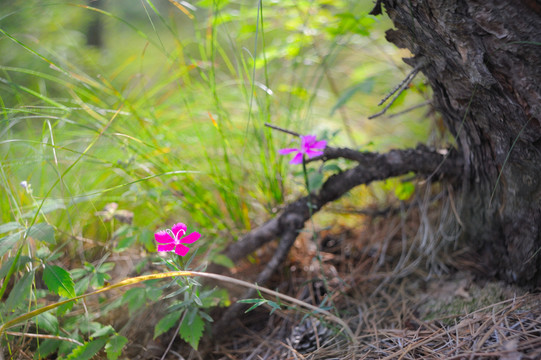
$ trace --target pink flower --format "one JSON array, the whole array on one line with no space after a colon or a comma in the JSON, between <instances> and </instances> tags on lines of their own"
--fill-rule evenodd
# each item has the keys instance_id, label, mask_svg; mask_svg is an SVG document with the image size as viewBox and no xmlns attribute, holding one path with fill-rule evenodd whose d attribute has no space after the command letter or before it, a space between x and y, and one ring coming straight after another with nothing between
<instances>
[{"instance_id":1,"label":"pink flower","mask_svg":"<svg viewBox=\"0 0 541 360\"><path fill-rule=\"evenodd\" d=\"M297 153L290 162L290 164L301 164L303 161L303 157L305 153L310 159L317 156L323 155L323 151L326 146L327 142L326 140L316 141L316 135L307 135L305 136L300 136L301 140L301 148L288 148L279 150L280 155L284 155L295 152Z\"/></svg>"},{"instance_id":2,"label":"pink flower","mask_svg":"<svg viewBox=\"0 0 541 360\"><path fill-rule=\"evenodd\" d=\"M187 228L185 224L181 223L178 223L172 226L171 230L161 230L155 233L155 239L158 244L156 249L159 251L163 251L168 252L173 251L177 254L181 256L185 256L190 249L182 244L190 244L196 242L200 238L201 234L197 232L193 232L189 235L185 236Z\"/></svg>"}]
</instances>

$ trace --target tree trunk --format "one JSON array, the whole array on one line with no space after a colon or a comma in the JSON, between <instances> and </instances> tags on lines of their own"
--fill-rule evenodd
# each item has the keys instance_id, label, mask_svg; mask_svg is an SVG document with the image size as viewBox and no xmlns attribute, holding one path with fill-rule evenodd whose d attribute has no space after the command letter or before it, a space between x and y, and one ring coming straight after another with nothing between
<instances>
[{"instance_id":1,"label":"tree trunk","mask_svg":"<svg viewBox=\"0 0 541 360\"><path fill-rule=\"evenodd\" d=\"M464 176L461 187L462 200L459 215L463 228L463 240L479 254L482 263L490 274L518 284L537 286L541 285L541 18L541 3L537 0L381 0L396 29L387 31L387 39L402 48L408 48L414 57L404 60L411 65L425 64L421 67L433 90L435 107L442 115L464 157Z\"/></svg>"}]
</instances>

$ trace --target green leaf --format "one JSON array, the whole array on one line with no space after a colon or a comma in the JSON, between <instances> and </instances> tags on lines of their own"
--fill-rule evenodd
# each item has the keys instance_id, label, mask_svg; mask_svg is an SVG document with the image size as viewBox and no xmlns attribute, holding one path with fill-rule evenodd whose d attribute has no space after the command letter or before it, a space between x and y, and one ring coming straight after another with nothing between
<instances>
[{"instance_id":1,"label":"green leaf","mask_svg":"<svg viewBox=\"0 0 541 360\"><path fill-rule=\"evenodd\" d=\"M338 165L333 163L334 164L328 164L328 163L324 165L323 168L324 171L330 171L338 173L342 172L342 170Z\"/></svg>"},{"instance_id":2,"label":"green leaf","mask_svg":"<svg viewBox=\"0 0 541 360\"><path fill-rule=\"evenodd\" d=\"M21 237L22 231L17 233L16 233L0 238L0 256L2 256L8 251L12 249L17 242Z\"/></svg>"},{"instance_id":3,"label":"green leaf","mask_svg":"<svg viewBox=\"0 0 541 360\"><path fill-rule=\"evenodd\" d=\"M108 326L104 326L90 335L90 338L96 338L108 335L114 334L115 332L114 328L110 325L106 325Z\"/></svg>"},{"instance_id":4,"label":"green leaf","mask_svg":"<svg viewBox=\"0 0 541 360\"><path fill-rule=\"evenodd\" d=\"M0 279L4 278L7 274L15 258L16 257L9 257L3 264L0 269ZM15 268L15 271L19 271L28 263L32 261L31 257L25 256L20 256L17 262L17 264Z\"/></svg>"},{"instance_id":5,"label":"green leaf","mask_svg":"<svg viewBox=\"0 0 541 360\"><path fill-rule=\"evenodd\" d=\"M139 240L144 246L146 250L150 252L154 252L156 248L154 237L154 233L147 229L143 229L140 234L139 239Z\"/></svg>"},{"instance_id":6,"label":"green leaf","mask_svg":"<svg viewBox=\"0 0 541 360\"><path fill-rule=\"evenodd\" d=\"M75 297L74 283L69 273L65 270L58 266L54 265L46 265L43 274L43 280L46 285L50 291L58 295L63 297L70 298Z\"/></svg>"},{"instance_id":7,"label":"green leaf","mask_svg":"<svg viewBox=\"0 0 541 360\"><path fill-rule=\"evenodd\" d=\"M323 183L323 181L324 175L318 171L313 171L315 172L311 172L308 176L308 181L311 193L312 192L318 190L319 190Z\"/></svg>"},{"instance_id":8,"label":"green leaf","mask_svg":"<svg viewBox=\"0 0 541 360\"><path fill-rule=\"evenodd\" d=\"M44 330L49 333L54 335L58 334L59 330L59 325L58 318L50 312L44 312L46 313L39 314L36 318L36 325L40 330Z\"/></svg>"},{"instance_id":9,"label":"green leaf","mask_svg":"<svg viewBox=\"0 0 541 360\"><path fill-rule=\"evenodd\" d=\"M133 246L137 239L137 236L134 235L132 236L125 237L118 241L118 243L114 249L113 251L116 252L120 252L124 251Z\"/></svg>"},{"instance_id":10,"label":"green leaf","mask_svg":"<svg viewBox=\"0 0 541 360\"><path fill-rule=\"evenodd\" d=\"M28 237L31 237L40 241L43 241L50 244L56 244L54 233L54 229L51 225L44 223L39 223L34 225L28 229Z\"/></svg>"},{"instance_id":11,"label":"green leaf","mask_svg":"<svg viewBox=\"0 0 541 360\"><path fill-rule=\"evenodd\" d=\"M100 288L104 286L105 285L105 281L111 280L111 276L109 274L100 272L96 272L92 278L90 284L92 286L95 288Z\"/></svg>"},{"instance_id":12,"label":"green leaf","mask_svg":"<svg viewBox=\"0 0 541 360\"><path fill-rule=\"evenodd\" d=\"M121 354L122 350L127 343L128 343L128 339L125 337L120 335L116 335L112 337L111 337L107 343L105 347L106 352L108 360L116 360Z\"/></svg>"},{"instance_id":13,"label":"green leaf","mask_svg":"<svg viewBox=\"0 0 541 360\"><path fill-rule=\"evenodd\" d=\"M272 309L270 312L271 316L275 310L277 310L281 309L281 306L277 303L273 301L269 300L268 299L267 304L269 304L272 308Z\"/></svg>"},{"instance_id":14,"label":"green leaf","mask_svg":"<svg viewBox=\"0 0 541 360\"><path fill-rule=\"evenodd\" d=\"M212 257L211 261L216 264L218 265L222 265L223 266L231 269L231 268L235 267L235 264L230 258L223 254L216 254L216 255Z\"/></svg>"},{"instance_id":15,"label":"green leaf","mask_svg":"<svg viewBox=\"0 0 541 360\"><path fill-rule=\"evenodd\" d=\"M5 307L7 311L14 309L17 305L22 304L26 300L29 295L31 290L31 286L34 278L34 272L26 272L21 279L16 282L7 299L5 303Z\"/></svg>"},{"instance_id":16,"label":"green leaf","mask_svg":"<svg viewBox=\"0 0 541 360\"><path fill-rule=\"evenodd\" d=\"M123 302L128 304L129 314L131 315L138 309L143 306L146 302L146 292L144 288L132 288L125 292L123 296Z\"/></svg>"},{"instance_id":17,"label":"green leaf","mask_svg":"<svg viewBox=\"0 0 541 360\"><path fill-rule=\"evenodd\" d=\"M183 312L183 310L179 310L168 314L163 317L155 326L153 339L155 339L162 334L166 332L174 326L179 320Z\"/></svg>"},{"instance_id":18,"label":"green leaf","mask_svg":"<svg viewBox=\"0 0 541 360\"><path fill-rule=\"evenodd\" d=\"M203 305L203 304L199 297L195 294L193 294L192 298L195 303L198 307L202 307Z\"/></svg>"},{"instance_id":19,"label":"green leaf","mask_svg":"<svg viewBox=\"0 0 541 360\"><path fill-rule=\"evenodd\" d=\"M69 360L89 360L101 350L108 340L104 338L99 339L85 343L82 345L75 348L72 352L66 359Z\"/></svg>"},{"instance_id":20,"label":"green leaf","mask_svg":"<svg viewBox=\"0 0 541 360\"><path fill-rule=\"evenodd\" d=\"M97 271L100 272L105 273L110 271L114 268L116 264L113 262L107 262L105 263L104 263L100 266L99 267Z\"/></svg>"},{"instance_id":21,"label":"green leaf","mask_svg":"<svg viewBox=\"0 0 541 360\"><path fill-rule=\"evenodd\" d=\"M397 198L403 201L407 200L414 194L415 190L415 185L411 182L404 182L398 184L394 191Z\"/></svg>"},{"instance_id":22,"label":"green leaf","mask_svg":"<svg viewBox=\"0 0 541 360\"><path fill-rule=\"evenodd\" d=\"M47 358L50 354L54 353L59 347L62 341L58 340L50 339L48 339L43 341L39 341L37 349L35 353L34 354L34 359L38 360L39 359L43 359Z\"/></svg>"},{"instance_id":23,"label":"green leaf","mask_svg":"<svg viewBox=\"0 0 541 360\"><path fill-rule=\"evenodd\" d=\"M56 210L66 209L66 207L63 201L64 200L57 200L47 199L44 203L40 210L40 214L46 214ZM38 207L36 204L36 207L28 212L23 214L22 217L25 218L31 218L35 216Z\"/></svg>"},{"instance_id":24,"label":"green leaf","mask_svg":"<svg viewBox=\"0 0 541 360\"><path fill-rule=\"evenodd\" d=\"M200 308L208 308L218 306L229 306L230 304L229 295L226 289L221 288L217 289L219 288L208 291L206 291L199 296L203 304Z\"/></svg>"},{"instance_id":25,"label":"green leaf","mask_svg":"<svg viewBox=\"0 0 541 360\"><path fill-rule=\"evenodd\" d=\"M16 222L10 222L0 225L0 234L11 231L16 230L23 229L23 226Z\"/></svg>"},{"instance_id":26,"label":"green leaf","mask_svg":"<svg viewBox=\"0 0 541 360\"><path fill-rule=\"evenodd\" d=\"M65 314L72 309L75 304L76 303L72 301L60 306L57 308L57 312L58 316L61 316Z\"/></svg>"},{"instance_id":27,"label":"green leaf","mask_svg":"<svg viewBox=\"0 0 541 360\"><path fill-rule=\"evenodd\" d=\"M90 284L90 278L88 277L84 277L75 283L75 288L74 288L76 295L80 295L84 294L87 290Z\"/></svg>"},{"instance_id":28,"label":"green leaf","mask_svg":"<svg viewBox=\"0 0 541 360\"><path fill-rule=\"evenodd\" d=\"M162 295L163 294L163 290L159 288L152 286L150 286L146 288L146 294L147 298L151 301L157 301Z\"/></svg>"},{"instance_id":29,"label":"green leaf","mask_svg":"<svg viewBox=\"0 0 541 360\"><path fill-rule=\"evenodd\" d=\"M263 305L267 303L268 301L265 299L242 299L236 302L243 303L251 303L255 304L253 305L244 312L247 313L258 307Z\"/></svg>"},{"instance_id":30,"label":"green leaf","mask_svg":"<svg viewBox=\"0 0 541 360\"><path fill-rule=\"evenodd\" d=\"M370 77L359 83L350 88L343 93L337 101L331 110L330 115L332 116L336 110L343 106L358 92L366 94L370 93L372 91L374 84L374 78Z\"/></svg>"},{"instance_id":31,"label":"green leaf","mask_svg":"<svg viewBox=\"0 0 541 360\"><path fill-rule=\"evenodd\" d=\"M196 313L192 320L190 325L186 320L183 321L179 331L181 338L187 342L193 349L197 350L199 342L203 334L204 326L204 322L202 318Z\"/></svg>"}]
</instances>

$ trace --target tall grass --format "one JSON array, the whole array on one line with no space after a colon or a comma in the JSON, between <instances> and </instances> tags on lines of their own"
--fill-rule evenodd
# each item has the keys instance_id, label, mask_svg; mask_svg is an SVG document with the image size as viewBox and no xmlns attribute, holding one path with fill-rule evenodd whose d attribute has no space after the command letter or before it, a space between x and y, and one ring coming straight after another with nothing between
<instances>
[{"instance_id":1,"label":"tall grass","mask_svg":"<svg viewBox=\"0 0 541 360\"><path fill-rule=\"evenodd\" d=\"M389 25L366 15L371 2L286 1L275 3L200 1L195 11L174 0L168 2L110 2L101 10L83 3L25 1L25 7L10 3L0 20L0 169L0 244L2 291L6 295L27 274L32 274L27 299L41 298L34 276L44 264L57 263L71 270L96 261L101 264L113 253L142 248L154 252L152 231L182 220L205 235L198 249L203 261L225 261L217 256L220 250L243 233L273 215L282 204L302 189L302 177L290 183L291 168L276 152L292 140L263 126L266 121L303 133L317 133L338 145L352 141L362 148L383 149L397 142L387 137L390 127L405 146L428 135L426 123L391 120L367 122L366 116L374 112L380 96L395 83L400 55L383 43L381 31ZM100 16L105 24L105 48L99 49L85 47L84 24L93 16ZM114 201L120 210L134 212L133 223L127 224L97 214ZM421 81L415 83L404 106L419 102L425 92ZM40 223L49 225L55 237L25 231ZM2 322L15 315L15 308L2 314ZM29 299L22 307L36 306Z\"/></svg>"}]
</instances>

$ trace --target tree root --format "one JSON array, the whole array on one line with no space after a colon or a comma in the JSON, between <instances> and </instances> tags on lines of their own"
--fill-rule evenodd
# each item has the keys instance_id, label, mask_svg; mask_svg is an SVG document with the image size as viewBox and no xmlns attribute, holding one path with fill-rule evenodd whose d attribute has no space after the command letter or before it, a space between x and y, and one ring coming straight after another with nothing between
<instances>
[{"instance_id":1,"label":"tree root","mask_svg":"<svg viewBox=\"0 0 541 360\"><path fill-rule=\"evenodd\" d=\"M280 265L286 257L298 234L304 227L306 221L328 203L338 199L356 186L406 174L413 172L417 175L434 178L457 179L463 174L463 164L462 157L454 150L436 151L420 144L416 149L392 150L383 154L367 152L361 152L346 148L337 148L327 147L322 156L308 160L311 161L319 160L326 161L339 158L349 159L358 162L357 166L331 176L327 179L319 191L300 198L286 206L279 215L243 236L239 241L229 246L224 253L234 262L240 260L265 244L277 238L281 238L279 246L272 259L258 277L256 282L260 286L264 286L272 274ZM240 314L245 305L237 303L229 308L222 319L214 327L223 331L224 327L232 324L232 320ZM224 269L214 264L208 271L217 272ZM255 294L255 290L250 290L243 296L252 298Z\"/></svg>"}]
</instances>

